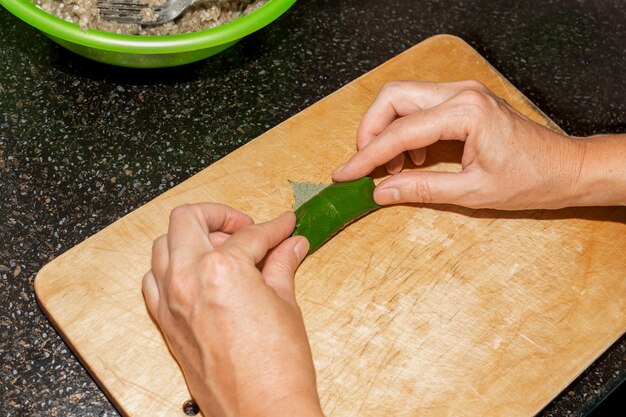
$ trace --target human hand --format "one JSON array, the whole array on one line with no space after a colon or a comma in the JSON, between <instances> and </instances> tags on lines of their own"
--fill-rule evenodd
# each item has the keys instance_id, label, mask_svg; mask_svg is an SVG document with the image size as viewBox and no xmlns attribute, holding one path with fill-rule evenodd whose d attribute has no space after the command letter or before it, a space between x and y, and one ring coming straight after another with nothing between
<instances>
[{"instance_id":1,"label":"human hand","mask_svg":"<svg viewBox=\"0 0 626 417\"><path fill-rule=\"evenodd\" d=\"M161 236L154 242L151 269L143 278L142 289L150 313L161 329L171 351L181 368L191 393L206 416L277 416L288 415L317 416L321 414L311 353L301 312L296 302L294 290L294 273L308 251L308 241L302 237L289 237L295 226L294 213L287 213L271 221L255 225L250 217L232 208L217 204L199 204L178 207L172 211L167 235Z\"/></svg>"},{"instance_id":2,"label":"human hand","mask_svg":"<svg viewBox=\"0 0 626 417\"><path fill-rule=\"evenodd\" d=\"M375 168L385 164L391 176L380 183L373 194L376 202L381 205L408 202L455 204L475 208L493 208L510 210L538 208L557 208L579 204L581 191L578 182L585 156L585 141L565 136L530 121L492 93L480 83L473 81L438 83L402 81L390 83L385 86L364 116L357 132L357 151L347 163L334 172L333 179L337 181L348 181L367 175ZM418 172L402 172L405 151L416 165L422 165L426 156L426 147L439 140L460 140L465 142L461 163L462 171L457 173L424 171Z\"/></svg>"}]
</instances>

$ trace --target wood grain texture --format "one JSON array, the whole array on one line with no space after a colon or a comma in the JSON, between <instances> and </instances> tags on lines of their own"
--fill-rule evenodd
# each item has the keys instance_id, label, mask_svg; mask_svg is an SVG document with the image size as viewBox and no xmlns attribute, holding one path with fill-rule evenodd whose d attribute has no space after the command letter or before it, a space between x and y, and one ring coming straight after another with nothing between
<instances>
[{"instance_id":1,"label":"wood grain texture","mask_svg":"<svg viewBox=\"0 0 626 417\"><path fill-rule=\"evenodd\" d=\"M323 408L328 416L477 416L482 415L531 416L540 410L626 330L626 208L609 207L511 213L444 206L406 206L384 208L349 226L305 261L297 273L297 290L313 350ZM152 240L166 231L170 210L179 204L212 201L230 204L262 222L290 208L293 201L288 180L330 182L330 172L354 152L354 135L360 119L384 82L400 79L443 81L478 79L532 120L558 128L476 52L458 38L444 35L430 38L351 83L273 129L58 257L39 272L35 288L43 309L77 355L123 414L131 416L183 416L182 403L189 398L181 373L145 309L139 282L149 267ZM449 142L431 148L426 169L458 170L461 144Z\"/></svg>"}]
</instances>

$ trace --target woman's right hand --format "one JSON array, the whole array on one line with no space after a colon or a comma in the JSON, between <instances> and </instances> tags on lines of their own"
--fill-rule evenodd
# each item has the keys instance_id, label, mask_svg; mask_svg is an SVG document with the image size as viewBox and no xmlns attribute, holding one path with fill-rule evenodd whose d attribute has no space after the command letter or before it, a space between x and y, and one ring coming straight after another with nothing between
<instances>
[{"instance_id":1,"label":"woman's right hand","mask_svg":"<svg viewBox=\"0 0 626 417\"><path fill-rule=\"evenodd\" d=\"M357 152L332 175L335 181L348 181L367 175L378 166L385 165L391 176L380 183L373 194L376 202L383 205L406 202L455 204L475 208L492 208L509 210L545 208L554 209L568 206L626 204L626 138L617 136L602 136L585 139L568 137L533 122L515 110L480 83L473 81L442 83L402 81L386 84L363 118L357 133ZM406 152L417 166L425 161L427 146L439 140L460 140L465 142L460 173L426 171L401 172Z\"/></svg>"}]
</instances>

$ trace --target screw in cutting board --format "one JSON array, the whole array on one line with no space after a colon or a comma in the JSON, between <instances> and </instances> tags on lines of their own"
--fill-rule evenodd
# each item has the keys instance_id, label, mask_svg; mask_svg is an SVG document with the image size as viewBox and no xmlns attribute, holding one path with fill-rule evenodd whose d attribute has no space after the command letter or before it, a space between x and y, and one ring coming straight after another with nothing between
<instances>
[{"instance_id":1,"label":"screw in cutting board","mask_svg":"<svg viewBox=\"0 0 626 417\"><path fill-rule=\"evenodd\" d=\"M200 411L198 406L194 400L190 399L183 404L182 409L183 407L183 412L188 416L196 416Z\"/></svg>"}]
</instances>

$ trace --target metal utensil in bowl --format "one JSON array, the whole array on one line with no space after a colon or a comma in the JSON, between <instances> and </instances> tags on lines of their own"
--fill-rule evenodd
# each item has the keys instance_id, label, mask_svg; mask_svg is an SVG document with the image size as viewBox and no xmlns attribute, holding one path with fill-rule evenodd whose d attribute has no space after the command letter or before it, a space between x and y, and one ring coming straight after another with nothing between
<instances>
[{"instance_id":1,"label":"metal utensil in bowl","mask_svg":"<svg viewBox=\"0 0 626 417\"><path fill-rule=\"evenodd\" d=\"M161 5L153 5L136 0L97 0L96 5L99 11L100 19L114 22L147 25L155 25L164 23L173 20L177 17L189 6L198 0L165 0Z\"/></svg>"}]
</instances>

